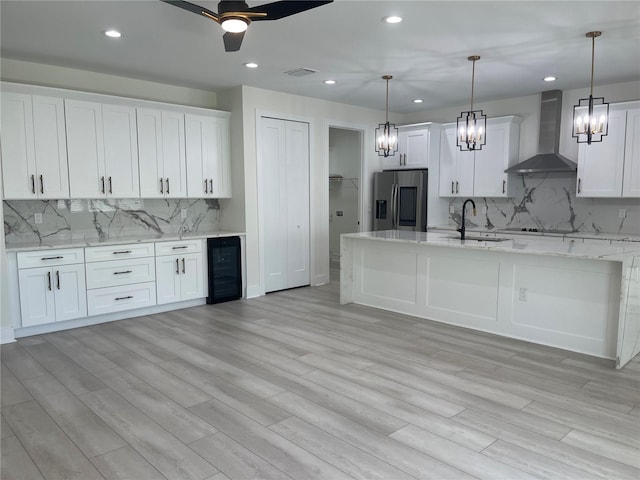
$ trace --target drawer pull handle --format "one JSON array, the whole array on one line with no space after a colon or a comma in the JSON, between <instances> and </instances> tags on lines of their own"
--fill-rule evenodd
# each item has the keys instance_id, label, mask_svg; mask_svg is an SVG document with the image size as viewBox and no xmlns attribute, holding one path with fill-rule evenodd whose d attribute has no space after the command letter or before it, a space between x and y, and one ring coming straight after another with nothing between
<instances>
[{"instance_id":1,"label":"drawer pull handle","mask_svg":"<svg viewBox=\"0 0 640 480\"><path fill-rule=\"evenodd\" d=\"M459 193L459 182L457 181L455 182L456 186L456 194Z\"/></svg>"},{"instance_id":2,"label":"drawer pull handle","mask_svg":"<svg viewBox=\"0 0 640 480\"><path fill-rule=\"evenodd\" d=\"M60 290L60 275L58 269L56 272L56 285L58 290Z\"/></svg>"},{"instance_id":3,"label":"drawer pull handle","mask_svg":"<svg viewBox=\"0 0 640 480\"><path fill-rule=\"evenodd\" d=\"M160 193L163 194L164 192L164 185L162 177L160 180Z\"/></svg>"},{"instance_id":4,"label":"drawer pull handle","mask_svg":"<svg viewBox=\"0 0 640 480\"><path fill-rule=\"evenodd\" d=\"M101 178L101 193L105 194L106 193L105 186L105 178L103 175Z\"/></svg>"},{"instance_id":5,"label":"drawer pull handle","mask_svg":"<svg viewBox=\"0 0 640 480\"><path fill-rule=\"evenodd\" d=\"M112 184L112 177L110 176L108 177L109 189L109 193L111 194L113 193Z\"/></svg>"},{"instance_id":6,"label":"drawer pull handle","mask_svg":"<svg viewBox=\"0 0 640 480\"><path fill-rule=\"evenodd\" d=\"M44 184L43 175L41 175L39 176L40 182L40 193L43 194L44 194Z\"/></svg>"},{"instance_id":7,"label":"drawer pull handle","mask_svg":"<svg viewBox=\"0 0 640 480\"><path fill-rule=\"evenodd\" d=\"M49 292L50 291L52 290L51 277L51 272L47 272L48 288Z\"/></svg>"},{"instance_id":8,"label":"drawer pull handle","mask_svg":"<svg viewBox=\"0 0 640 480\"><path fill-rule=\"evenodd\" d=\"M133 272L130 270L127 271L124 271L114 272L115 275L122 274L128 274Z\"/></svg>"},{"instance_id":9,"label":"drawer pull handle","mask_svg":"<svg viewBox=\"0 0 640 480\"><path fill-rule=\"evenodd\" d=\"M179 260L180 259L176 258L176 274L177 274L181 273L179 271Z\"/></svg>"},{"instance_id":10,"label":"drawer pull handle","mask_svg":"<svg viewBox=\"0 0 640 480\"><path fill-rule=\"evenodd\" d=\"M170 187L169 178L166 178L166 194L169 195L170 193Z\"/></svg>"},{"instance_id":11,"label":"drawer pull handle","mask_svg":"<svg viewBox=\"0 0 640 480\"><path fill-rule=\"evenodd\" d=\"M205 191L205 193L209 193L208 190L208 182L206 178L204 181Z\"/></svg>"},{"instance_id":12,"label":"drawer pull handle","mask_svg":"<svg viewBox=\"0 0 640 480\"><path fill-rule=\"evenodd\" d=\"M184 249L188 248L188 246L173 246L172 249Z\"/></svg>"},{"instance_id":13,"label":"drawer pull handle","mask_svg":"<svg viewBox=\"0 0 640 480\"><path fill-rule=\"evenodd\" d=\"M114 251L113 254L128 254L133 252L130 250L126 250L124 251Z\"/></svg>"},{"instance_id":14,"label":"drawer pull handle","mask_svg":"<svg viewBox=\"0 0 640 480\"><path fill-rule=\"evenodd\" d=\"M184 274L186 273L185 268L185 260L186 259L182 258L182 273Z\"/></svg>"},{"instance_id":15,"label":"drawer pull handle","mask_svg":"<svg viewBox=\"0 0 640 480\"><path fill-rule=\"evenodd\" d=\"M210 193L213 193L213 179L211 179L209 180L210 184Z\"/></svg>"},{"instance_id":16,"label":"drawer pull handle","mask_svg":"<svg viewBox=\"0 0 640 480\"><path fill-rule=\"evenodd\" d=\"M504 194L506 190L506 180L503 180L502 185L502 193Z\"/></svg>"},{"instance_id":17,"label":"drawer pull handle","mask_svg":"<svg viewBox=\"0 0 640 480\"><path fill-rule=\"evenodd\" d=\"M128 296L122 297L116 297L115 300L116 301L130 299L134 298L133 296L129 295Z\"/></svg>"},{"instance_id":18,"label":"drawer pull handle","mask_svg":"<svg viewBox=\"0 0 640 480\"><path fill-rule=\"evenodd\" d=\"M36 193L35 180L35 175L31 175L31 185L32 193L34 194Z\"/></svg>"},{"instance_id":19,"label":"drawer pull handle","mask_svg":"<svg viewBox=\"0 0 640 480\"><path fill-rule=\"evenodd\" d=\"M41 261L51 260L62 259L65 257L61 256L56 256L52 257L43 257L42 256Z\"/></svg>"}]
</instances>

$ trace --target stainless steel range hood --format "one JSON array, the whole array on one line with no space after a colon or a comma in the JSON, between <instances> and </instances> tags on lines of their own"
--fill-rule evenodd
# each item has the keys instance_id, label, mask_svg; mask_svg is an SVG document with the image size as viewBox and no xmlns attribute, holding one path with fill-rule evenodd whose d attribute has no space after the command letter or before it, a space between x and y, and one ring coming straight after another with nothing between
<instances>
[{"instance_id":1,"label":"stainless steel range hood","mask_svg":"<svg viewBox=\"0 0 640 480\"><path fill-rule=\"evenodd\" d=\"M559 154L559 146L562 100L562 93L559 89L550 91L542 92L541 97L540 125L538 154L513 166L505 170L506 173L514 173L521 174L555 172L577 172L577 165L573 161Z\"/></svg>"}]
</instances>

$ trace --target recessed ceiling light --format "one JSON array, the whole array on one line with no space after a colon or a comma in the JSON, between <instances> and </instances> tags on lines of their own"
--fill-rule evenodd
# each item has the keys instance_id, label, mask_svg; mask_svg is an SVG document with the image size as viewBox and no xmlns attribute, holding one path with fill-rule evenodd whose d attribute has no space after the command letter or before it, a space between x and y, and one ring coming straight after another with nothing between
<instances>
[{"instance_id":1,"label":"recessed ceiling light","mask_svg":"<svg viewBox=\"0 0 640 480\"><path fill-rule=\"evenodd\" d=\"M552 82L556 80L556 77L554 76L547 76L542 79L546 82Z\"/></svg>"},{"instance_id":2,"label":"recessed ceiling light","mask_svg":"<svg viewBox=\"0 0 640 480\"><path fill-rule=\"evenodd\" d=\"M253 62L249 62L244 64L245 67L252 69L258 68L259 65L257 63Z\"/></svg>"},{"instance_id":3,"label":"recessed ceiling light","mask_svg":"<svg viewBox=\"0 0 640 480\"><path fill-rule=\"evenodd\" d=\"M122 35L119 31L111 29L112 30L109 30L105 31L105 35L111 38L120 38Z\"/></svg>"},{"instance_id":4,"label":"recessed ceiling light","mask_svg":"<svg viewBox=\"0 0 640 480\"><path fill-rule=\"evenodd\" d=\"M414 103L418 104L423 103L423 100L421 99L414 99L413 102Z\"/></svg>"},{"instance_id":5,"label":"recessed ceiling light","mask_svg":"<svg viewBox=\"0 0 640 480\"><path fill-rule=\"evenodd\" d=\"M381 20L387 23L393 24L402 22L402 17L396 16L389 16L385 17Z\"/></svg>"},{"instance_id":6,"label":"recessed ceiling light","mask_svg":"<svg viewBox=\"0 0 640 480\"><path fill-rule=\"evenodd\" d=\"M324 80L324 83L328 85L333 85L337 82L335 80L327 79L329 80Z\"/></svg>"}]
</instances>

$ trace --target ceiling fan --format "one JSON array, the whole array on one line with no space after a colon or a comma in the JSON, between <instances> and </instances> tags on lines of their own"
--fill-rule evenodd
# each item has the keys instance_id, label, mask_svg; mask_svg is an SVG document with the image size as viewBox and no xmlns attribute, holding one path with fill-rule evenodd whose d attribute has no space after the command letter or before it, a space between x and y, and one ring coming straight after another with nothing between
<instances>
[{"instance_id":1,"label":"ceiling fan","mask_svg":"<svg viewBox=\"0 0 640 480\"><path fill-rule=\"evenodd\" d=\"M200 6L181 0L160 0L164 2L208 18L220 24L226 32L223 36L225 51L229 52L238 51L242 43L245 31L252 21L275 20L306 11L332 2L334 0L322 1L278 1L249 8L245 1L237 1L223 0L218 3L218 14L212 11Z\"/></svg>"}]
</instances>

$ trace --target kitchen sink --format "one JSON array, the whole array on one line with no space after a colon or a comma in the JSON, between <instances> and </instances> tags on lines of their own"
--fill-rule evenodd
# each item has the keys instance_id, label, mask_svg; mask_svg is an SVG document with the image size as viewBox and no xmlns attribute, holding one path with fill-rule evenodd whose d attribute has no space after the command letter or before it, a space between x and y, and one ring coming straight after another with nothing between
<instances>
[{"instance_id":1,"label":"kitchen sink","mask_svg":"<svg viewBox=\"0 0 640 480\"><path fill-rule=\"evenodd\" d=\"M480 236L466 235L465 237L465 241L479 241L496 242L500 242L510 240L509 238L502 237ZM460 236L456 236L451 236L448 238L460 240Z\"/></svg>"}]
</instances>

